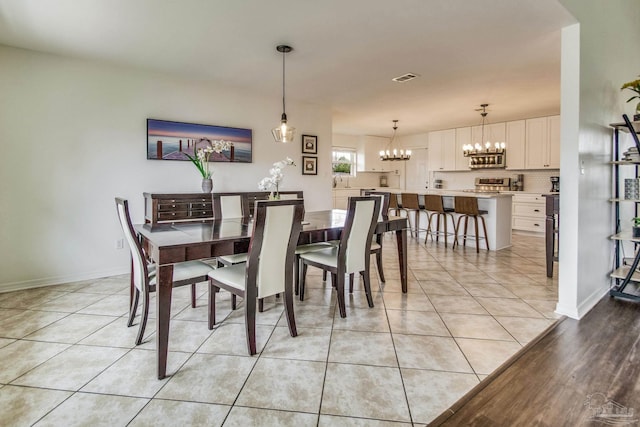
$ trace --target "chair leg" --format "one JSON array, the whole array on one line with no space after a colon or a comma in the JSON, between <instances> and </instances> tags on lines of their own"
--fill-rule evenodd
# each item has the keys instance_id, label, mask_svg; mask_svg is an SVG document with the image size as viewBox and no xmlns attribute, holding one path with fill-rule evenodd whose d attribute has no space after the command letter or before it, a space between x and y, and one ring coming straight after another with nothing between
<instances>
[{"instance_id":1,"label":"chair leg","mask_svg":"<svg viewBox=\"0 0 640 427\"><path fill-rule=\"evenodd\" d=\"M237 308L237 298L235 294L232 294L231 297L231 306L232 310L236 310Z\"/></svg>"},{"instance_id":2,"label":"chair leg","mask_svg":"<svg viewBox=\"0 0 640 427\"><path fill-rule=\"evenodd\" d=\"M430 237L431 231L431 225L432 213L431 215L428 211L427 214L427 220L428 222L426 234L424 242L426 245L429 235ZM433 241L433 236L432 239Z\"/></svg>"},{"instance_id":3,"label":"chair leg","mask_svg":"<svg viewBox=\"0 0 640 427\"><path fill-rule=\"evenodd\" d=\"M209 281L208 300L208 330L212 330L215 324L215 296L219 289L218 287L214 286L211 280Z\"/></svg>"},{"instance_id":4,"label":"chair leg","mask_svg":"<svg viewBox=\"0 0 640 427\"><path fill-rule=\"evenodd\" d=\"M294 288L295 295L299 295L300 277L300 265L301 261L299 256L296 255L295 258L294 266L294 270L295 290Z\"/></svg>"},{"instance_id":5,"label":"chair leg","mask_svg":"<svg viewBox=\"0 0 640 427\"><path fill-rule=\"evenodd\" d=\"M482 220L483 229L485 238L486 245L486 249L489 250L489 245L487 231L486 224L485 220L483 216L478 217Z\"/></svg>"},{"instance_id":6,"label":"chair leg","mask_svg":"<svg viewBox=\"0 0 640 427\"><path fill-rule=\"evenodd\" d=\"M299 295L299 299L300 301L304 301L304 295L306 278L307 264L303 262L302 264L302 268L300 284ZM322 272L325 273L327 272Z\"/></svg>"},{"instance_id":7,"label":"chair leg","mask_svg":"<svg viewBox=\"0 0 640 427\"><path fill-rule=\"evenodd\" d=\"M139 295L140 293L137 288L133 288L135 289L131 300L130 312L128 321L127 326L129 327L133 325L134 319L136 314L138 302L139 302Z\"/></svg>"},{"instance_id":8,"label":"chair leg","mask_svg":"<svg viewBox=\"0 0 640 427\"><path fill-rule=\"evenodd\" d=\"M335 279L336 288L337 294L337 298L340 315L341 318L345 318L346 316L345 297L344 292L345 274L332 274L332 280Z\"/></svg>"},{"instance_id":9,"label":"chair leg","mask_svg":"<svg viewBox=\"0 0 640 427\"><path fill-rule=\"evenodd\" d=\"M245 298L245 319L246 335L249 355L253 355L257 353L256 346L256 298Z\"/></svg>"},{"instance_id":10,"label":"chair leg","mask_svg":"<svg viewBox=\"0 0 640 427\"><path fill-rule=\"evenodd\" d=\"M466 246L466 243L468 231L468 223L469 217L465 215L464 218L464 229L463 242L463 246L467 247Z\"/></svg>"},{"instance_id":11,"label":"chair leg","mask_svg":"<svg viewBox=\"0 0 640 427\"><path fill-rule=\"evenodd\" d=\"M287 289L287 285L285 285L284 300L285 310L287 318L287 322L289 329L290 335L293 337L297 336L297 331L294 312L293 301L294 298L292 294L290 285Z\"/></svg>"},{"instance_id":12,"label":"chair leg","mask_svg":"<svg viewBox=\"0 0 640 427\"><path fill-rule=\"evenodd\" d=\"M383 270L382 252L381 250L377 252L376 253L376 263L381 282L386 282Z\"/></svg>"},{"instance_id":13,"label":"chair leg","mask_svg":"<svg viewBox=\"0 0 640 427\"><path fill-rule=\"evenodd\" d=\"M323 270L322 277L322 281L325 282L326 282L327 278L327 271L325 270Z\"/></svg>"},{"instance_id":14,"label":"chair leg","mask_svg":"<svg viewBox=\"0 0 640 427\"><path fill-rule=\"evenodd\" d=\"M196 308L196 284L192 284L191 287L191 306L192 308Z\"/></svg>"},{"instance_id":15,"label":"chair leg","mask_svg":"<svg viewBox=\"0 0 640 427\"><path fill-rule=\"evenodd\" d=\"M459 240L458 231L460 228L460 223L463 218L463 216L459 216L456 224L454 228L455 232L454 238L454 242L452 248L455 249L456 245L459 245Z\"/></svg>"},{"instance_id":16,"label":"chair leg","mask_svg":"<svg viewBox=\"0 0 640 427\"><path fill-rule=\"evenodd\" d=\"M258 311L262 313L264 310L264 299L262 298L261 297L258 301Z\"/></svg>"},{"instance_id":17,"label":"chair leg","mask_svg":"<svg viewBox=\"0 0 640 427\"><path fill-rule=\"evenodd\" d=\"M474 216L474 228L475 236L476 252L479 253L479 231L478 216Z\"/></svg>"},{"instance_id":18,"label":"chair leg","mask_svg":"<svg viewBox=\"0 0 640 427\"><path fill-rule=\"evenodd\" d=\"M138 334L136 340L136 345L140 345L142 342L147 322L149 309L149 292L144 292L142 304L143 304L141 317L139 329Z\"/></svg>"},{"instance_id":19,"label":"chair leg","mask_svg":"<svg viewBox=\"0 0 640 427\"><path fill-rule=\"evenodd\" d=\"M350 273L352 274L349 274L349 292L350 294L353 293L354 277L354 273Z\"/></svg>"},{"instance_id":20,"label":"chair leg","mask_svg":"<svg viewBox=\"0 0 640 427\"><path fill-rule=\"evenodd\" d=\"M364 284L364 288L366 293L367 299L368 304L370 308L374 307L371 290L370 283L370 275L368 270L361 272Z\"/></svg>"}]
</instances>

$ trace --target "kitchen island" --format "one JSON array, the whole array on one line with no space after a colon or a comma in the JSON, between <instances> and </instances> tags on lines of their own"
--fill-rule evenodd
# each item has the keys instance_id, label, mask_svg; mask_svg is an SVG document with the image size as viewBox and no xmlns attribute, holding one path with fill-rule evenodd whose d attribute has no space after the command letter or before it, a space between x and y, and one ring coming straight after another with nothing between
<instances>
[{"instance_id":1,"label":"kitchen island","mask_svg":"<svg viewBox=\"0 0 640 427\"><path fill-rule=\"evenodd\" d=\"M506 248L511 246L512 224L512 194L506 193L496 193L469 192L450 190L429 190L423 194L439 194L443 196L443 202L445 207L454 208L454 196L476 197L478 201L479 210L486 210L488 213L484 216L487 228L487 235L490 250L494 251ZM424 212L420 219L421 227L426 226L427 222ZM467 239L467 246L475 248L475 239ZM458 234L460 236L463 234L463 223L461 220L461 229ZM484 249L484 242L480 241L480 248ZM459 243L462 244L462 238L459 237ZM469 228L473 227L470 223Z\"/></svg>"}]
</instances>

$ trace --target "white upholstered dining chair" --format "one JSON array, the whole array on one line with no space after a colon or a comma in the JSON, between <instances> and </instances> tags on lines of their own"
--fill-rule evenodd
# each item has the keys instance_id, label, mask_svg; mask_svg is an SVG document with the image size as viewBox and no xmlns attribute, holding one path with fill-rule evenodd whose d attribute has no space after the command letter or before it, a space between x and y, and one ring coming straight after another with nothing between
<instances>
[{"instance_id":1,"label":"white upholstered dining chair","mask_svg":"<svg viewBox=\"0 0 640 427\"><path fill-rule=\"evenodd\" d=\"M155 291L156 285L156 266L147 262L147 258L134 230L129 213L128 201L122 198L115 198L118 216L121 225L132 256L132 282L134 286L134 293L130 303L129 317L127 326L132 326L136 313L140 295L142 294L142 310L138 334L136 340L136 345L141 344L144 334L148 317L149 307L149 293ZM195 298L195 284L207 281L207 275L213 268L209 265L200 261L188 261L175 264L173 268L173 288L191 284L192 302Z\"/></svg>"},{"instance_id":2,"label":"white upholstered dining chair","mask_svg":"<svg viewBox=\"0 0 640 427\"><path fill-rule=\"evenodd\" d=\"M246 333L249 355L257 353L255 331L256 300L277 294L283 294L288 325L291 336L297 336L293 306L293 271L294 253L301 229L304 211L302 198L295 200L265 201L256 201L255 212L247 262L216 269L209 273L209 330L215 325L215 295L221 288L244 299Z\"/></svg>"},{"instance_id":3,"label":"white upholstered dining chair","mask_svg":"<svg viewBox=\"0 0 640 427\"><path fill-rule=\"evenodd\" d=\"M361 273L369 307L373 307L373 300L371 292L369 267L372 238L378 219L379 212L381 207L381 198L376 196L367 197L350 197L348 203L348 211L343 230L341 234L339 245L328 248L301 254L302 268L300 288L300 295L302 300L304 293L307 266L311 265L331 273L332 283L336 288L340 317L346 317L345 299L344 290L345 276L354 273Z\"/></svg>"}]
</instances>

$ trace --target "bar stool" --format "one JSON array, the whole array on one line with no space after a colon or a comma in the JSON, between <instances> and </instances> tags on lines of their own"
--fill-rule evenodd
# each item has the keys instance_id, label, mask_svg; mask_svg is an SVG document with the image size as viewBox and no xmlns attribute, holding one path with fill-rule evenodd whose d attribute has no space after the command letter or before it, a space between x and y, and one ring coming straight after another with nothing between
<instances>
[{"instance_id":1,"label":"bar stool","mask_svg":"<svg viewBox=\"0 0 640 427\"><path fill-rule=\"evenodd\" d=\"M476 247L476 252L479 253L479 239L484 239L486 244L486 249L489 250L489 245L487 235L486 223L484 218L482 215L489 213L485 210L479 210L477 198L476 197L454 196L454 212L459 215L455 229L456 231L455 239L453 245L453 249L458 244L460 225L460 221L464 219L464 223L463 246L466 246L467 237L475 237ZM468 235L467 231L469 217L474 219L475 236ZM478 222L479 218L482 222L484 237L479 237L479 229Z\"/></svg>"},{"instance_id":2,"label":"bar stool","mask_svg":"<svg viewBox=\"0 0 640 427\"><path fill-rule=\"evenodd\" d=\"M443 199L442 195L428 194L424 196L424 210L426 211L428 224L427 230L427 234L425 237L425 245L429 236L431 236L433 242L434 235L437 242L440 236L444 237L445 248L447 244L447 237L450 235L456 236L456 226L455 219L453 215L454 209L452 208L444 208ZM449 233L447 230L447 220L448 216L451 220L454 231ZM432 220L435 215L436 219L436 230L432 231ZM442 232L440 227L441 219L444 221Z\"/></svg>"},{"instance_id":3,"label":"bar stool","mask_svg":"<svg viewBox=\"0 0 640 427\"><path fill-rule=\"evenodd\" d=\"M419 238L419 216L420 208L418 194L416 193L401 193L398 202L399 210L405 212L407 216L409 223L409 228L411 232L411 236L414 237L414 229L415 229L416 238ZM410 212L413 212L414 216L414 228L411 228L411 217Z\"/></svg>"}]
</instances>

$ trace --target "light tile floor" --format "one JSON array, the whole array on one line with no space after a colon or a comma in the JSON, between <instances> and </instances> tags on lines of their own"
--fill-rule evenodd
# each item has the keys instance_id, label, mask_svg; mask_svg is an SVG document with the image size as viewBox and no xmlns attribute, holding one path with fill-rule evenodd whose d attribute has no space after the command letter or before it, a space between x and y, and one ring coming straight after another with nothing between
<instances>
[{"instance_id":1,"label":"light tile floor","mask_svg":"<svg viewBox=\"0 0 640 427\"><path fill-rule=\"evenodd\" d=\"M110 426L179 425L238 426L395 426L426 425L553 322L558 280L545 277L543 237L514 235L512 249L477 254L473 248L444 248L442 243L408 241L409 293L401 294L393 235L385 236L384 255L386 283L379 283L372 260L375 308L368 308L361 286L347 298L347 319L340 318L335 309L335 295L329 283L323 283L319 270L309 270L306 300L294 304L299 337L290 338L280 301L267 301L264 313L258 315L257 340L259 355L247 356L242 309L231 312L228 294L221 293L217 306L218 326L212 331L207 330L206 284L199 285L198 308L190 308L188 286L174 291L168 370L171 376L161 381L155 379L155 300L154 296L145 342L139 346L133 345L137 327L127 328L128 276L123 276L0 294L0 425L72 425Z\"/></svg>"}]
</instances>

